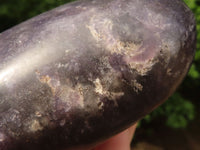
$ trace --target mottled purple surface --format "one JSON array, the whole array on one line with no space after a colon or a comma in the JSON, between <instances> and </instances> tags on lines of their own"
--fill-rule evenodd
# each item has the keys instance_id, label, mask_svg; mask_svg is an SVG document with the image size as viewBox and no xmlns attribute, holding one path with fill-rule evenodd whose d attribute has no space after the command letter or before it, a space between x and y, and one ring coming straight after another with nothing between
<instances>
[{"instance_id":1,"label":"mottled purple surface","mask_svg":"<svg viewBox=\"0 0 200 150\"><path fill-rule=\"evenodd\" d=\"M195 43L195 23L193 14L181 0L86 0L65 5L31 19L0 34L0 150L51 150L89 144L104 140L130 126L158 106L172 94L187 73L194 55Z\"/></svg>"}]
</instances>

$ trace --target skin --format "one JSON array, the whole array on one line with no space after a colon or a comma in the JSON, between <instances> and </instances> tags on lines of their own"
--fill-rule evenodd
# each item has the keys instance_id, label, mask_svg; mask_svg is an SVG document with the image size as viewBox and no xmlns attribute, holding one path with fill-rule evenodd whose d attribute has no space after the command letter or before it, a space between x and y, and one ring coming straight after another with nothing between
<instances>
[{"instance_id":1,"label":"skin","mask_svg":"<svg viewBox=\"0 0 200 150\"><path fill-rule=\"evenodd\" d=\"M115 136L111 138L102 144L101 144L95 148L91 150L114 150L112 149L117 150L129 150L131 149L130 146L136 127L136 124L122 132Z\"/></svg>"},{"instance_id":2,"label":"skin","mask_svg":"<svg viewBox=\"0 0 200 150\"><path fill-rule=\"evenodd\" d=\"M131 150L131 142L133 138L137 125L137 123L135 124L129 128L118 134L114 136L109 139L98 145L93 148L85 148L71 149L74 150L114 150L112 149L117 150ZM65 150L67 150L66 148Z\"/></svg>"}]
</instances>

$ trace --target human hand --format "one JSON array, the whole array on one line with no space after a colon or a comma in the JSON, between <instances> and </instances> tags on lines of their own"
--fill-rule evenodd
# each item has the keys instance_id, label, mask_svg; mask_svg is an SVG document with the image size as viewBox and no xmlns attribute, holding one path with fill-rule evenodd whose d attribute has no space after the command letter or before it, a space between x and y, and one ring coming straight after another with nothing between
<instances>
[{"instance_id":1,"label":"human hand","mask_svg":"<svg viewBox=\"0 0 200 150\"><path fill-rule=\"evenodd\" d=\"M71 149L74 150L129 150L131 149L130 146L135 130L137 126L137 124L134 124L133 126L129 128L124 131L113 137L112 137L106 141L98 145L93 148L87 148Z\"/></svg>"},{"instance_id":2,"label":"human hand","mask_svg":"<svg viewBox=\"0 0 200 150\"><path fill-rule=\"evenodd\" d=\"M130 145L136 128L137 124L136 124L122 132L106 141L102 144L101 144L93 149L91 150L130 150Z\"/></svg>"}]
</instances>

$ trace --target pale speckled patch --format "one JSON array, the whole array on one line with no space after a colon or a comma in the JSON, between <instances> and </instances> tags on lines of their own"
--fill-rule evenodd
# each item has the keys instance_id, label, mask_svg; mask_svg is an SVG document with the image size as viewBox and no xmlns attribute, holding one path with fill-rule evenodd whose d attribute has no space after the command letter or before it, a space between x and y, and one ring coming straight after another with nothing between
<instances>
[{"instance_id":1,"label":"pale speckled patch","mask_svg":"<svg viewBox=\"0 0 200 150\"><path fill-rule=\"evenodd\" d=\"M43 129L43 128L39 122L38 120L32 120L29 127L30 131L33 132L39 131Z\"/></svg>"},{"instance_id":2,"label":"pale speckled patch","mask_svg":"<svg viewBox=\"0 0 200 150\"><path fill-rule=\"evenodd\" d=\"M110 19L106 18L103 19L98 17L99 16L93 16L90 21L90 24L85 26L90 30L90 32L97 42L104 41L109 39L112 40L113 38L111 34L110 35L110 31L112 31L113 25L112 21ZM98 21L99 25L96 24Z\"/></svg>"},{"instance_id":3,"label":"pale speckled patch","mask_svg":"<svg viewBox=\"0 0 200 150\"><path fill-rule=\"evenodd\" d=\"M129 60L126 61L127 63L128 61L131 69L135 69L137 72L143 76L147 74L152 68L154 65L155 64L160 60L152 59L151 59L149 60L143 61L142 63L140 62L132 62Z\"/></svg>"},{"instance_id":4,"label":"pale speckled patch","mask_svg":"<svg viewBox=\"0 0 200 150\"><path fill-rule=\"evenodd\" d=\"M136 50L142 45L140 44L136 44L132 42L125 42L121 41L115 37L113 36L112 32L113 28L113 24L112 20L105 17L103 17L93 16L90 21L90 24L86 26L90 31L90 32L96 41L101 43L102 44L113 54L113 53L120 54L130 55L132 56L136 54L132 52ZM105 19L102 19L103 18Z\"/></svg>"},{"instance_id":5,"label":"pale speckled patch","mask_svg":"<svg viewBox=\"0 0 200 150\"><path fill-rule=\"evenodd\" d=\"M65 50L65 54L67 54L71 51L68 49L67 49Z\"/></svg>"},{"instance_id":6,"label":"pale speckled patch","mask_svg":"<svg viewBox=\"0 0 200 150\"><path fill-rule=\"evenodd\" d=\"M103 88L102 84L100 83L100 79L98 78L94 81L95 87L95 92L101 95L106 95L107 93L107 91L104 91Z\"/></svg>"},{"instance_id":7,"label":"pale speckled patch","mask_svg":"<svg viewBox=\"0 0 200 150\"><path fill-rule=\"evenodd\" d=\"M141 46L143 44L139 43L141 44L136 44L132 42L123 42L119 40L116 40L116 42L110 49L110 50L112 53L123 54L127 55L132 57L133 56L137 55L139 52L140 51L137 51Z\"/></svg>"},{"instance_id":8,"label":"pale speckled patch","mask_svg":"<svg viewBox=\"0 0 200 150\"><path fill-rule=\"evenodd\" d=\"M35 114L36 117L41 117L42 115L43 114L39 111L36 111Z\"/></svg>"},{"instance_id":9,"label":"pale speckled patch","mask_svg":"<svg viewBox=\"0 0 200 150\"><path fill-rule=\"evenodd\" d=\"M98 78L96 78L94 82L93 82L95 86L95 91L96 93L107 97L113 100L115 100L120 97L124 95L124 92L112 92L108 91L105 89L104 88L102 84L101 83L100 79Z\"/></svg>"},{"instance_id":10,"label":"pale speckled patch","mask_svg":"<svg viewBox=\"0 0 200 150\"><path fill-rule=\"evenodd\" d=\"M112 53L110 54L118 54L123 56L123 60L133 69L135 69L138 73L142 75L146 75L148 71L150 71L152 67L156 62L155 60L150 59L150 58L143 61L132 61L130 60L131 58L140 54L144 52L145 49L141 49L143 43L136 43L129 41L122 41L118 39L115 37L114 36L112 32L113 28L113 23L111 19L105 17L99 16L93 16L90 21L88 25L86 26L90 31L91 34L97 42L105 46L108 51Z\"/></svg>"},{"instance_id":11,"label":"pale speckled patch","mask_svg":"<svg viewBox=\"0 0 200 150\"><path fill-rule=\"evenodd\" d=\"M77 84L77 85L74 90L77 92L78 90L79 95L78 93L79 97L79 101L78 101L80 106L83 107L84 107L84 98L83 94L84 96L84 91L87 91L88 89L88 88L80 84Z\"/></svg>"},{"instance_id":12,"label":"pale speckled patch","mask_svg":"<svg viewBox=\"0 0 200 150\"><path fill-rule=\"evenodd\" d=\"M36 73L38 80L42 83L44 83L48 85L51 89L53 95L55 96L56 95L57 87L61 86L60 85L60 81L55 79L54 79L48 75L40 75L40 72L38 71L34 72ZM54 81L54 84L52 84L52 81Z\"/></svg>"},{"instance_id":13,"label":"pale speckled patch","mask_svg":"<svg viewBox=\"0 0 200 150\"><path fill-rule=\"evenodd\" d=\"M66 103L70 103L70 102L74 104L78 104L79 106L84 107L84 103L83 90L84 90L87 88L80 84L75 85L77 86L72 88L70 83L68 83L65 85L61 85L60 80L53 77L48 76L50 75L41 75L39 71L36 71L36 75L38 79L41 83L44 83L48 85L51 89L53 96L55 96L59 97L62 102ZM67 106L66 111L69 109ZM71 82L69 81L67 80L67 82Z\"/></svg>"},{"instance_id":14,"label":"pale speckled patch","mask_svg":"<svg viewBox=\"0 0 200 150\"><path fill-rule=\"evenodd\" d=\"M167 70L167 75L171 76L172 74L172 70L173 69L169 68Z\"/></svg>"},{"instance_id":15,"label":"pale speckled patch","mask_svg":"<svg viewBox=\"0 0 200 150\"><path fill-rule=\"evenodd\" d=\"M66 68L70 65L66 63L66 64L59 63L54 65L58 66L56 67L59 68Z\"/></svg>"},{"instance_id":16,"label":"pale speckled patch","mask_svg":"<svg viewBox=\"0 0 200 150\"><path fill-rule=\"evenodd\" d=\"M137 80L132 80L131 83L131 85L136 93L138 93L142 91L143 89L142 83L141 85Z\"/></svg>"},{"instance_id":17,"label":"pale speckled patch","mask_svg":"<svg viewBox=\"0 0 200 150\"><path fill-rule=\"evenodd\" d=\"M102 102L100 102L98 106L99 109L103 109L104 103Z\"/></svg>"}]
</instances>

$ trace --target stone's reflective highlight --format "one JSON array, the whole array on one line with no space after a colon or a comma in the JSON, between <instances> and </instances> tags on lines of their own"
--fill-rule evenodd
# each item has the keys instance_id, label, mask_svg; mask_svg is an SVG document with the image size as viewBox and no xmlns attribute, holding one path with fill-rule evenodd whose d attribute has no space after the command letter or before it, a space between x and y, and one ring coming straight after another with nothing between
<instances>
[{"instance_id":1,"label":"stone's reflective highlight","mask_svg":"<svg viewBox=\"0 0 200 150\"><path fill-rule=\"evenodd\" d=\"M4 32L0 36L0 150L51 150L84 146L97 143L110 137L130 126L163 102L172 94L187 73L194 55L195 41L195 24L194 17L189 9L179 0L86 0L65 5L40 15Z\"/></svg>"}]
</instances>

